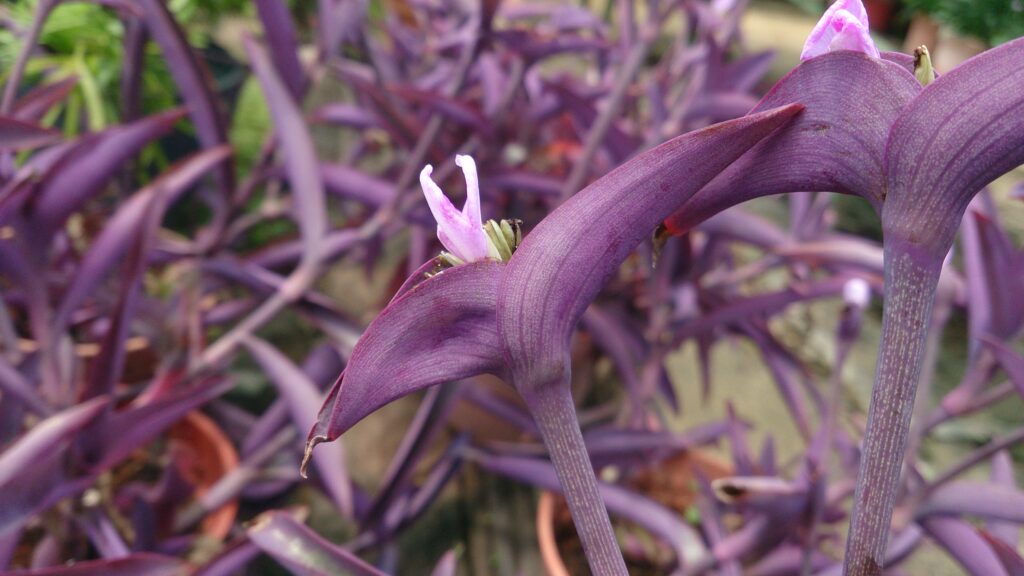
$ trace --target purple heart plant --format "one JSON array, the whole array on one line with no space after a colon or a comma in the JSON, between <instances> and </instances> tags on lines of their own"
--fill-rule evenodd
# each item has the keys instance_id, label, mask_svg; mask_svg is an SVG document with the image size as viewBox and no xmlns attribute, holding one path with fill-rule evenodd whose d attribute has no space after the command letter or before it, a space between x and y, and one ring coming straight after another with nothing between
<instances>
[{"instance_id":1,"label":"purple heart plant","mask_svg":"<svg viewBox=\"0 0 1024 576\"><path fill-rule=\"evenodd\" d=\"M504 234L511 256L494 259L486 243L503 236L465 223L479 223L472 194L461 214L445 203L428 178L423 186L438 221L439 236L452 255L441 260L479 262L442 270L426 281L414 276L363 335L344 374L335 385L310 436L310 445L333 439L381 405L423 387L484 372L498 374L513 384L525 401L545 441L595 574L624 573L577 427L569 388L570 374L569 341L578 320L622 261L650 232L656 215L674 209L663 225L669 233L683 233L727 207L755 197L795 191L833 191L861 196L882 216L886 310L844 569L845 574L881 574L933 304L942 266L970 200L986 184L1024 161L1024 40L1014 41L979 55L936 80L924 48L915 57L877 51L867 32L866 12L858 0L833 5L808 39L801 65L780 81L751 112L749 125L727 123L681 137L636 157L582 191L549 215L516 248L513 234Z\"/></svg>"},{"instance_id":2,"label":"purple heart plant","mask_svg":"<svg viewBox=\"0 0 1024 576\"><path fill-rule=\"evenodd\" d=\"M716 178L664 223L669 231L677 234L729 206L753 197L795 191L833 191L861 196L880 214L884 236L886 296L883 329L846 556L845 573L855 575L880 574L908 435L940 271L969 203L986 184L1024 162L1024 38L982 53L935 80L926 48L918 50L915 58L878 52L866 35L866 19L859 1L835 3L812 33L802 56L806 61L781 80L756 108L754 112L796 102L807 107L798 120L761 143Z\"/></svg>"},{"instance_id":3,"label":"purple heart plant","mask_svg":"<svg viewBox=\"0 0 1024 576\"><path fill-rule=\"evenodd\" d=\"M801 105L790 105L686 134L641 154L579 192L544 219L517 247L517 236L508 223L483 229L477 201L475 163L465 155L458 160L466 173L469 191L465 208L459 213L430 179L430 166L420 173L425 195L438 219L438 237L451 252L439 260L457 263L425 279L413 277L362 335L343 374L330 393L317 423L310 434L310 452L317 443L333 440L371 412L397 398L428 386L489 372L507 379L522 396L547 446L570 507L592 570L599 575L627 573L601 498L577 421L570 386L570 340L577 322L607 280L633 250L670 213L740 155L801 112Z\"/></svg>"},{"instance_id":4,"label":"purple heart plant","mask_svg":"<svg viewBox=\"0 0 1024 576\"><path fill-rule=\"evenodd\" d=\"M1011 219L981 186L1022 160L1021 39L995 48L936 79L924 50L915 58L876 50L860 2L837 2L811 35L801 65L773 87L763 84L772 54L749 53L739 26L745 0L617 2L596 14L585 3L399 2L383 13L358 0L321 0L307 11L280 0L186 4L158 0L16 1L0 20L0 472L0 573L31 574L261 574L274 561L295 574L438 574L499 562L513 572L592 573L840 575L851 500L856 500L846 569L851 575L903 568L918 552L939 549L971 576L1024 574L1019 548L1024 502L1013 465L1024 431L1014 420L978 432L963 419L1010 408L1024 395L1022 354L1024 260ZM884 296L884 334L868 420L847 381L876 321L875 295ZM366 441L356 422L401 395L418 402L407 427ZM832 192L857 195L881 215L882 241L854 235ZM723 362L764 372L767 384L728 403ZM499 523L539 546L478 546L477 534ZM945 363L960 352L947 341L966 313L965 370L951 383ZM225 14L260 37L205 36ZM692 384L669 372L682 347L696 353ZM974 444L952 463L931 457L936 442ZM801 194L725 210L748 199L789 192ZM984 465L988 481L962 479Z\"/></svg>"}]
</instances>

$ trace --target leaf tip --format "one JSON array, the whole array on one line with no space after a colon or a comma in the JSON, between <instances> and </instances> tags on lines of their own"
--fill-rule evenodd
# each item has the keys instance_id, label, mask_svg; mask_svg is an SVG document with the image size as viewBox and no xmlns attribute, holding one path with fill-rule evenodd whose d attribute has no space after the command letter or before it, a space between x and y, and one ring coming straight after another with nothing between
<instances>
[{"instance_id":1,"label":"leaf tip","mask_svg":"<svg viewBox=\"0 0 1024 576\"><path fill-rule=\"evenodd\" d=\"M327 436L317 435L308 439L305 446L303 457L300 467L300 476L304 479L308 479L308 466L312 456L313 449L319 444L328 440Z\"/></svg>"}]
</instances>

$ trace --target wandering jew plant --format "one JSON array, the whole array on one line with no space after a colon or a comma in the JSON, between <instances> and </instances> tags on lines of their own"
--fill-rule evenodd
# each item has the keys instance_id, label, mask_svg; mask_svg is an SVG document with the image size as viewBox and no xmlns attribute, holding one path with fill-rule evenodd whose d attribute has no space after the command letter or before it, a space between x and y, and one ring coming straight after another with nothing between
<instances>
[{"instance_id":1,"label":"wandering jew plant","mask_svg":"<svg viewBox=\"0 0 1024 576\"><path fill-rule=\"evenodd\" d=\"M800 112L801 105L789 105L683 135L634 158L573 196L529 233L507 263L484 260L446 270L428 279L413 278L368 328L356 346L345 372L330 392L319 419L310 434L310 447L334 439L381 405L422 388L487 372L507 378L524 399L549 451L593 571L597 574L626 574L626 570L594 476L576 418L570 387L570 338L581 315L622 261L665 217L735 159ZM428 199L436 192L427 179L423 186ZM439 234L447 247L457 246L449 236ZM442 231L447 221L438 219Z\"/></svg>"},{"instance_id":2,"label":"wandering jew plant","mask_svg":"<svg viewBox=\"0 0 1024 576\"><path fill-rule=\"evenodd\" d=\"M581 192L539 224L507 264L488 262L454 268L422 282L414 277L364 334L345 373L334 387L310 436L311 445L335 438L378 406L423 387L486 371L508 378L524 398L549 450L593 570L600 575L625 572L575 423L568 387L570 368L568 349L573 327L606 280L666 211L675 211L663 224L670 233L682 233L726 207L757 196L798 191L835 191L862 196L881 214L884 237L885 312L883 332L858 481L844 572L852 575L881 574L935 293L942 266L969 201L989 182L1024 161L1024 40L1015 41L981 54L932 82L926 49L916 57L878 52L868 34L865 10L859 1L835 3L812 33L803 55L805 62L778 83L748 117L749 124L730 122L685 136L636 157Z\"/></svg>"},{"instance_id":3,"label":"wandering jew plant","mask_svg":"<svg viewBox=\"0 0 1024 576\"><path fill-rule=\"evenodd\" d=\"M840 539L851 533L848 573L897 570L919 552L940 550L970 576L1024 574L1019 548L1024 506L1016 475L1024 427L986 417L983 432L963 420L1023 399L1024 254L1000 189L975 190L1021 159L1021 41L1012 41L936 78L924 46L912 56L877 51L860 2L836 2L808 40L802 63L773 88L763 83L772 54L749 53L738 23L748 2L733 0L618 2L599 14L582 2L393 2L400 9L372 13L373 2L326 0L293 14L284 0L195 4L152 0L13 0L0 9L0 559L0 572L30 575L264 573L275 563L296 574L485 574L496 563L520 573L596 574L842 574ZM849 381L878 320L872 298L884 300L885 333L866 440L859 396L871 383ZM883 221L884 240L849 234L849 217L831 191L865 197ZM963 374L943 366L959 345L947 342L966 312ZM383 410L338 439L377 407L410 392L411 416ZM971 444L954 462L932 456L936 442ZM796 191L799 195L725 210L749 198ZM726 392L733 366L744 369L741 395ZM921 380L909 433L905 426L915 380ZM526 546L493 546L512 532ZM240 18L252 36L231 37Z\"/></svg>"},{"instance_id":4,"label":"wandering jew plant","mask_svg":"<svg viewBox=\"0 0 1024 576\"><path fill-rule=\"evenodd\" d=\"M970 200L987 184L1024 161L1024 39L1018 39L978 55L924 86L914 73L931 68L924 49L916 61L903 55L882 54L878 58L863 44L859 52L843 50L815 56L817 49L804 52L813 56L780 81L754 111L798 102L807 108L798 120L764 141L725 171L665 222L669 231L680 232L728 206L752 197L795 191L834 191L862 196L880 213L884 237L886 294L883 330L846 556L846 574L881 574L892 514L936 290L942 266ZM828 28L845 30L847 20L837 7L822 20ZM821 47L813 34L807 48Z\"/></svg>"}]
</instances>

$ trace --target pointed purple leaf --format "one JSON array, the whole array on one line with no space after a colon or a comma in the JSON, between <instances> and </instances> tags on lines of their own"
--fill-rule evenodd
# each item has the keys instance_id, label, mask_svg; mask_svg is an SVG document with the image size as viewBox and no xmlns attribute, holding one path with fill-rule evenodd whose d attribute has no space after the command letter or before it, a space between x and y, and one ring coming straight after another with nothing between
<instances>
[{"instance_id":1,"label":"pointed purple leaf","mask_svg":"<svg viewBox=\"0 0 1024 576\"><path fill-rule=\"evenodd\" d=\"M80 561L69 565L10 572L10 576L171 576L187 576L194 568L182 559L150 553L134 553L125 557L114 559Z\"/></svg>"},{"instance_id":2,"label":"pointed purple leaf","mask_svg":"<svg viewBox=\"0 0 1024 576\"><path fill-rule=\"evenodd\" d=\"M65 99L77 83L77 77L70 76L61 80L43 85L33 89L20 98L13 108L13 116L18 119L31 122L39 122L50 109L58 103Z\"/></svg>"},{"instance_id":3,"label":"pointed purple leaf","mask_svg":"<svg viewBox=\"0 0 1024 576\"><path fill-rule=\"evenodd\" d=\"M803 109L798 105L792 105L685 134L637 156L585 188L555 210L527 235L508 265L498 300L498 327L517 387L536 386L561 379L561 374L568 369L568 341L581 314L626 257L643 240L649 238L657 225L710 179L775 129L783 126Z\"/></svg>"},{"instance_id":4,"label":"pointed purple leaf","mask_svg":"<svg viewBox=\"0 0 1024 576\"><path fill-rule=\"evenodd\" d=\"M992 351L1000 365L1007 374L1020 397L1024 399L1024 356L1018 354L1005 344L991 339L986 338L984 341Z\"/></svg>"},{"instance_id":5,"label":"pointed purple leaf","mask_svg":"<svg viewBox=\"0 0 1024 576\"><path fill-rule=\"evenodd\" d=\"M15 399L23 404L38 415L49 416L53 411L42 398L33 384L13 366L9 363L7 358L0 356L0 390L3 394L4 400Z\"/></svg>"},{"instance_id":6,"label":"pointed purple leaf","mask_svg":"<svg viewBox=\"0 0 1024 576\"><path fill-rule=\"evenodd\" d=\"M1024 37L996 47L970 59L927 86L903 112L893 126L886 149L887 194L883 219L887 238L897 235L934 253L938 259L944 257L960 224L960 217L975 194L986 184L1024 162L1024 69L1019 65L1024 58Z\"/></svg>"},{"instance_id":7,"label":"pointed purple leaf","mask_svg":"<svg viewBox=\"0 0 1024 576\"><path fill-rule=\"evenodd\" d=\"M0 535L18 527L26 517L45 504L53 489L63 481L63 457L70 442L77 432L89 424L104 411L108 403L107 398L97 398L48 417L37 424L0 454Z\"/></svg>"},{"instance_id":8,"label":"pointed purple leaf","mask_svg":"<svg viewBox=\"0 0 1024 576\"><path fill-rule=\"evenodd\" d=\"M503 368L503 359L495 325L495 303L498 286L506 265L491 262L479 262L446 270L418 284L391 302L369 326L355 347L346 370L335 384L321 409L318 421L309 434L313 443L334 439L368 414L391 401L425 387L482 373L501 373Z\"/></svg>"},{"instance_id":9,"label":"pointed purple leaf","mask_svg":"<svg viewBox=\"0 0 1024 576\"><path fill-rule=\"evenodd\" d=\"M310 119L315 122L324 122L357 129L374 128L383 128L383 122L375 112L354 104L344 103L329 103L314 111Z\"/></svg>"},{"instance_id":10,"label":"pointed purple leaf","mask_svg":"<svg viewBox=\"0 0 1024 576\"><path fill-rule=\"evenodd\" d=\"M395 197L396 193L393 183L389 181L367 174L360 170L339 164L321 163L320 168L320 174L327 191L347 199L352 199L375 208L388 203Z\"/></svg>"},{"instance_id":11,"label":"pointed purple leaf","mask_svg":"<svg viewBox=\"0 0 1024 576\"><path fill-rule=\"evenodd\" d=\"M196 154L182 161L169 169L157 179L134 195L118 209L106 223L103 230L93 242L78 268L78 272L65 292L54 321L54 325L62 329L70 315L96 288L103 279L122 259L132 245L131 237L155 195L160 194L168 206L173 203L199 178L213 167L226 159L230 154L230 148L220 147Z\"/></svg>"},{"instance_id":12,"label":"pointed purple leaf","mask_svg":"<svg viewBox=\"0 0 1024 576\"><path fill-rule=\"evenodd\" d=\"M39 126L31 122L7 116L0 116L0 152L6 152L23 150L35 148L61 140L61 134L57 131Z\"/></svg>"},{"instance_id":13,"label":"pointed purple leaf","mask_svg":"<svg viewBox=\"0 0 1024 576\"><path fill-rule=\"evenodd\" d=\"M430 576L456 576L457 562L456 550L448 550L442 557L435 566Z\"/></svg>"},{"instance_id":14,"label":"pointed purple leaf","mask_svg":"<svg viewBox=\"0 0 1024 576\"><path fill-rule=\"evenodd\" d=\"M295 218L300 227L304 245L303 260L314 262L319 259L320 243L326 231L326 202L315 150L301 111L272 66L264 50L252 41L246 39L246 49L267 101L274 124L278 141L278 149L281 153L293 196Z\"/></svg>"},{"instance_id":15,"label":"pointed purple leaf","mask_svg":"<svg viewBox=\"0 0 1024 576\"><path fill-rule=\"evenodd\" d=\"M1024 275L1015 269L1015 260L1018 256L1010 240L997 221L983 212L972 208L965 214L962 237L968 294L969 326L972 351L976 351L982 337L987 335L999 339L1007 339L1014 335L1024 323L1024 301L1019 296L1020 287L1024 281Z\"/></svg>"},{"instance_id":16,"label":"pointed purple leaf","mask_svg":"<svg viewBox=\"0 0 1024 576\"><path fill-rule=\"evenodd\" d=\"M96 440L96 444L99 448L98 460L94 463L91 471L95 473L106 470L119 463L133 452L158 436L170 426L182 418L189 412L196 409L225 392L233 383L228 379L207 379L199 382L189 389L178 391L163 397L151 400L147 398L116 411L104 420L101 431L102 437Z\"/></svg>"},{"instance_id":17,"label":"pointed purple leaf","mask_svg":"<svg viewBox=\"0 0 1024 576\"><path fill-rule=\"evenodd\" d=\"M752 198L797 191L831 191L860 195L879 207L884 186L883 161L886 140L891 126L901 111L922 89L913 76L897 65L849 51L826 54L803 63L778 82L753 111L760 111L790 103L801 103L807 108L792 124L763 141L725 170L667 219L665 224L672 233L682 233L718 212Z\"/></svg>"},{"instance_id":18,"label":"pointed purple leaf","mask_svg":"<svg viewBox=\"0 0 1024 576\"><path fill-rule=\"evenodd\" d=\"M967 515L999 520L1020 524L1024 524L1024 493L1011 486L1010 487L971 481L958 481L944 484L932 493L917 511L918 517L928 517L934 515Z\"/></svg>"},{"instance_id":19,"label":"pointed purple leaf","mask_svg":"<svg viewBox=\"0 0 1024 576\"><path fill-rule=\"evenodd\" d=\"M300 430L308 430L313 426L318 408L322 402L322 394L310 378L279 351L262 340L250 338L243 342L257 362L277 389L279 396L285 399L290 409L292 420ZM353 513L352 488L345 463L345 454L342 444L337 444L313 453L313 460L322 478L324 486L344 518L351 518Z\"/></svg>"},{"instance_id":20,"label":"pointed purple leaf","mask_svg":"<svg viewBox=\"0 0 1024 576\"><path fill-rule=\"evenodd\" d=\"M119 291L114 309L110 315L107 330L102 342L100 352L92 362L88 377L79 393L79 397L85 399L111 393L122 374L125 352L124 341L128 335L139 295L141 279L146 268L150 247L161 221L166 200L160 189L156 189L133 224L132 228L124 239L129 244L121 274Z\"/></svg>"},{"instance_id":21,"label":"pointed purple leaf","mask_svg":"<svg viewBox=\"0 0 1024 576\"><path fill-rule=\"evenodd\" d=\"M212 75L197 53L188 44L183 31L177 23L163 0L136 0L136 4L142 8L145 22L151 36L159 46L164 59L192 119L200 142L204 148L213 148L228 144L225 119L214 92ZM234 186L233 166L227 161L217 173L220 186L225 198L233 192Z\"/></svg>"},{"instance_id":22,"label":"pointed purple leaf","mask_svg":"<svg viewBox=\"0 0 1024 576\"><path fill-rule=\"evenodd\" d=\"M251 541L297 576L321 576L336 575L359 576L386 576L383 572L366 563L351 552L329 542L285 512L274 511L262 514L253 523L248 531L248 536Z\"/></svg>"},{"instance_id":23,"label":"pointed purple leaf","mask_svg":"<svg viewBox=\"0 0 1024 576\"><path fill-rule=\"evenodd\" d=\"M993 550L1005 569L1008 576L1024 576L1024 558L1017 550L1016 545L1016 541L1009 543L983 530L978 529L978 533Z\"/></svg>"},{"instance_id":24,"label":"pointed purple leaf","mask_svg":"<svg viewBox=\"0 0 1024 576\"><path fill-rule=\"evenodd\" d=\"M271 57L278 74L287 86L291 95L296 100L300 102L304 94L306 82L302 66L298 57L299 48L293 21L287 4L281 0L255 0L258 15L263 26L267 42L271 52Z\"/></svg>"},{"instance_id":25,"label":"pointed purple leaf","mask_svg":"<svg viewBox=\"0 0 1024 576\"><path fill-rule=\"evenodd\" d=\"M928 534L932 538L963 567L966 572L972 576L1009 576L996 554L974 527L963 521L954 518L934 517L922 522L922 526Z\"/></svg>"},{"instance_id":26,"label":"pointed purple leaf","mask_svg":"<svg viewBox=\"0 0 1024 576\"><path fill-rule=\"evenodd\" d=\"M143 146L169 132L185 112L179 109L144 118L128 125L115 127L93 136L86 136L43 176L33 204L33 217L41 228L36 237L45 238L48 233L63 224L64 220L90 198L101 192L110 180L120 171L125 161L137 155Z\"/></svg>"},{"instance_id":27,"label":"pointed purple leaf","mask_svg":"<svg viewBox=\"0 0 1024 576\"><path fill-rule=\"evenodd\" d=\"M1001 450L994 455L991 461L991 470L990 474L992 483L1001 487L1011 489L1016 486L1013 464L1010 454L1007 450ZM988 533L1010 546L1016 547L1019 541L1020 527L1013 523L997 521L990 521L987 525Z\"/></svg>"}]
</instances>

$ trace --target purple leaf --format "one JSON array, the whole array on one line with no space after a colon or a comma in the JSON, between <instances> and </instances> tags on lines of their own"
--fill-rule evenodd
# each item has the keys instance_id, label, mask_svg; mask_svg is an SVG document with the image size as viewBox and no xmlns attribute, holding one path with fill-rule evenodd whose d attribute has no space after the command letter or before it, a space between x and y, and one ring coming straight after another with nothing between
<instances>
[{"instance_id":1,"label":"purple leaf","mask_svg":"<svg viewBox=\"0 0 1024 576\"><path fill-rule=\"evenodd\" d=\"M916 79L898 66L853 52L834 52L804 62L776 84L753 111L761 111L793 102L801 103L807 108L793 123L760 143L721 173L666 220L665 224L672 233L682 233L714 214L746 200L763 196L796 191L832 191L859 195L880 207L884 180L882 169L886 138L899 113L922 88Z\"/></svg>"},{"instance_id":2,"label":"purple leaf","mask_svg":"<svg viewBox=\"0 0 1024 576\"><path fill-rule=\"evenodd\" d=\"M497 287L504 271L505 265L490 262L482 262L452 268L423 281L392 301L369 326L355 347L346 370L335 384L321 409L318 421L310 432L310 439L313 444L334 439L368 414L392 400L428 386L487 372L500 373L503 369L503 360L495 326L494 313Z\"/></svg>"},{"instance_id":3,"label":"purple leaf","mask_svg":"<svg viewBox=\"0 0 1024 576\"><path fill-rule=\"evenodd\" d=\"M79 394L84 399L111 393L122 373L125 354L124 341L128 335L139 293L142 274L146 270L147 259L152 241L161 220L166 200L158 187L149 198L141 213L123 239L127 244L128 248L121 275L120 287L115 307L110 317L106 333L102 341L100 354L93 360L88 378Z\"/></svg>"},{"instance_id":4,"label":"purple leaf","mask_svg":"<svg viewBox=\"0 0 1024 576\"><path fill-rule=\"evenodd\" d=\"M558 197L561 193L561 180L542 174L523 171L508 171L489 176L484 184L486 189L493 188L511 191L520 191L539 195L545 197Z\"/></svg>"},{"instance_id":5,"label":"purple leaf","mask_svg":"<svg viewBox=\"0 0 1024 576\"><path fill-rule=\"evenodd\" d=\"M233 384L230 380L222 378L212 378L201 381L188 389L157 398L142 397L126 408L116 411L102 422L101 437L94 439L96 450L96 459L91 468L92 473L101 472L117 464L133 452L155 438L189 412L224 393Z\"/></svg>"},{"instance_id":6,"label":"purple leaf","mask_svg":"<svg viewBox=\"0 0 1024 576\"><path fill-rule=\"evenodd\" d=\"M456 576L457 562L456 550L449 550L440 559L431 573L431 576Z\"/></svg>"},{"instance_id":7,"label":"purple leaf","mask_svg":"<svg viewBox=\"0 0 1024 576\"><path fill-rule=\"evenodd\" d=\"M315 122L325 122L357 129L376 128L383 128L383 123L376 113L370 110L354 104L342 103L331 103L323 106L315 111L310 119Z\"/></svg>"},{"instance_id":8,"label":"purple leaf","mask_svg":"<svg viewBox=\"0 0 1024 576\"><path fill-rule=\"evenodd\" d=\"M1006 372L1021 398L1024 398L1024 357L1016 353L1008 346L993 339L985 338L984 341L992 351L1002 368Z\"/></svg>"},{"instance_id":9,"label":"purple leaf","mask_svg":"<svg viewBox=\"0 0 1024 576\"><path fill-rule=\"evenodd\" d=\"M162 195L164 206L171 205L199 178L213 167L226 159L230 154L230 148L222 147L195 154L169 169L157 179L134 195L118 209L106 223L101 233L93 242L78 268L78 272L65 292L54 321L55 326L63 328L68 318L96 288L102 280L121 260L132 245L132 235L136 233L138 224L157 195Z\"/></svg>"},{"instance_id":10,"label":"purple leaf","mask_svg":"<svg viewBox=\"0 0 1024 576\"><path fill-rule=\"evenodd\" d=\"M963 567L966 572L972 576L1009 576L996 554L974 527L967 523L954 518L934 517L928 519L921 523L926 532Z\"/></svg>"},{"instance_id":11,"label":"purple leaf","mask_svg":"<svg viewBox=\"0 0 1024 576\"><path fill-rule=\"evenodd\" d=\"M142 8L145 22L150 34L159 46L164 59L196 128L199 140L204 148L214 148L227 144L225 120L214 94L212 76L203 62L188 44L183 32L169 11L164 0L137 0L136 4ZM234 187L233 165L226 161L218 172L218 180L225 199L230 195Z\"/></svg>"},{"instance_id":12,"label":"purple leaf","mask_svg":"<svg viewBox=\"0 0 1024 576\"><path fill-rule=\"evenodd\" d=\"M1024 493L1014 487L969 481L958 481L944 484L934 491L919 508L916 514L920 517L928 517L934 515L970 515L1020 524L1024 524Z\"/></svg>"},{"instance_id":13,"label":"purple leaf","mask_svg":"<svg viewBox=\"0 0 1024 576\"><path fill-rule=\"evenodd\" d=\"M392 201L396 194L393 183L367 174L357 169L339 164L321 163L319 172L327 191L347 199L352 199L374 208L382 206Z\"/></svg>"},{"instance_id":14,"label":"purple leaf","mask_svg":"<svg viewBox=\"0 0 1024 576\"><path fill-rule=\"evenodd\" d=\"M561 379L568 369L568 342L577 320L621 262L673 210L740 155L776 129L784 125L803 109L797 104L688 133L636 157L595 182L561 205L528 234L507 266L498 300L498 327L513 374L513 382L522 391L549 383L551 377Z\"/></svg>"},{"instance_id":15,"label":"purple leaf","mask_svg":"<svg viewBox=\"0 0 1024 576\"><path fill-rule=\"evenodd\" d=\"M266 98L275 127L280 150L293 195L295 220L299 223L304 245L303 261L312 264L319 260L320 243L326 231L326 203L313 144L306 127L303 115L284 84L275 72L263 49L247 38L246 49Z\"/></svg>"},{"instance_id":16,"label":"purple leaf","mask_svg":"<svg viewBox=\"0 0 1024 576\"><path fill-rule=\"evenodd\" d=\"M422 103L442 117L456 124L460 124L478 131L485 136L489 136L493 130L489 122L480 111L468 104L436 92L397 86L391 86L388 91L412 103Z\"/></svg>"},{"instance_id":17,"label":"purple leaf","mask_svg":"<svg viewBox=\"0 0 1024 576\"><path fill-rule=\"evenodd\" d=\"M65 99L77 83L77 77L70 76L61 80L36 87L21 97L15 105L12 112L15 118L29 122L39 122L52 107Z\"/></svg>"},{"instance_id":18,"label":"purple leaf","mask_svg":"<svg viewBox=\"0 0 1024 576\"><path fill-rule=\"evenodd\" d=\"M329 56L335 55L338 50L340 43L346 40L352 40L355 35L359 34L364 20L366 16L367 4L366 0L318 0L318 35L323 52Z\"/></svg>"},{"instance_id":19,"label":"purple leaf","mask_svg":"<svg viewBox=\"0 0 1024 576\"><path fill-rule=\"evenodd\" d=\"M0 116L0 152L6 152L23 150L35 148L61 140L61 134L54 130L42 127L27 121L5 116Z\"/></svg>"},{"instance_id":20,"label":"purple leaf","mask_svg":"<svg viewBox=\"0 0 1024 576\"><path fill-rule=\"evenodd\" d=\"M1008 450L1001 450L994 455L991 461L991 470L990 474L992 483L1003 488L1012 489L1016 486L1013 467L1013 462ZM996 521L990 521L986 527L989 534L1015 548L1019 540L1020 528L1012 523Z\"/></svg>"},{"instance_id":21,"label":"purple leaf","mask_svg":"<svg viewBox=\"0 0 1024 576\"><path fill-rule=\"evenodd\" d=\"M1024 39L1017 39L975 56L931 83L910 104L892 127L885 158L887 196L883 218L887 239L894 235L913 240L940 259L944 257L960 223L960 217L975 194L995 178L1024 162L1024 90L1024 70L1018 65L1024 57ZM922 229L932 230L926 239L919 236Z\"/></svg>"},{"instance_id":22,"label":"purple leaf","mask_svg":"<svg viewBox=\"0 0 1024 576\"><path fill-rule=\"evenodd\" d=\"M255 0L256 9L264 29L267 42L270 48L272 60L279 76L287 86L292 97L300 102L305 92L306 81L301 64L298 57L298 45L294 25L287 4L281 0Z\"/></svg>"},{"instance_id":23,"label":"purple leaf","mask_svg":"<svg viewBox=\"0 0 1024 576\"><path fill-rule=\"evenodd\" d=\"M286 400L290 409L292 420L300 430L310 429L315 421L315 416L322 400L322 395L318 388L308 376L279 351L265 342L254 337L242 341L278 390L278 394ZM322 478L323 484L344 517L351 518L353 514L353 501L351 484L345 464L345 455L342 445L338 444L329 450L320 450L313 455L313 460Z\"/></svg>"},{"instance_id":24,"label":"purple leaf","mask_svg":"<svg viewBox=\"0 0 1024 576\"><path fill-rule=\"evenodd\" d=\"M104 411L108 403L107 398L96 398L49 417L37 424L0 454L0 535L18 527L25 518L47 503L52 491L63 481L63 457L70 442L77 432L89 424Z\"/></svg>"},{"instance_id":25,"label":"purple leaf","mask_svg":"<svg viewBox=\"0 0 1024 576\"><path fill-rule=\"evenodd\" d=\"M978 529L978 532L993 550L1006 570L1007 576L1024 576L1024 560L1016 548L1016 540L1012 543L1008 543L983 530Z\"/></svg>"},{"instance_id":26,"label":"purple leaf","mask_svg":"<svg viewBox=\"0 0 1024 576\"><path fill-rule=\"evenodd\" d=\"M176 558L148 553L134 553L126 557L106 560L89 560L77 562L67 566L59 566L9 572L11 576L170 576L185 576L191 573L192 568L186 561Z\"/></svg>"},{"instance_id":27,"label":"purple leaf","mask_svg":"<svg viewBox=\"0 0 1024 576\"><path fill-rule=\"evenodd\" d=\"M350 552L329 542L285 512L274 511L261 514L252 524L248 531L248 535L251 541L297 576L317 576L340 575L363 576L386 576L382 572L360 559Z\"/></svg>"},{"instance_id":28,"label":"purple leaf","mask_svg":"<svg viewBox=\"0 0 1024 576\"><path fill-rule=\"evenodd\" d=\"M101 192L107 184L121 169L125 161L137 154L145 144L168 133L185 114L183 110L178 109L148 117L127 125L114 127L94 136L86 136L45 174L40 184L34 200L32 216L41 230L33 234L38 238L46 238L48 233L62 225L65 219L86 201Z\"/></svg>"},{"instance_id":29,"label":"purple leaf","mask_svg":"<svg viewBox=\"0 0 1024 576\"><path fill-rule=\"evenodd\" d=\"M980 210L970 209L964 218L962 240L968 292L969 328L972 352L976 353L981 345L981 338L987 335L999 339L1008 339L1016 333L1024 321L1024 301L1019 296L1020 287L1024 281L1024 270L1015 266L1017 255L1011 242L997 221ZM983 204L984 196L979 195L971 205Z\"/></svg>"},{"instance_id":30,"label":"purple leaf","mask_svg":"<svg viewBox=\"0 0 1024 576\"><path fill-rule=\"evenodd\" d=\"M47 416L51 414L52 410L43 400L32 383L4 358L0 355L0 389L3 393L4 400L15 399L23 404L38 415Z\"/></svg>"}]
</instances>

